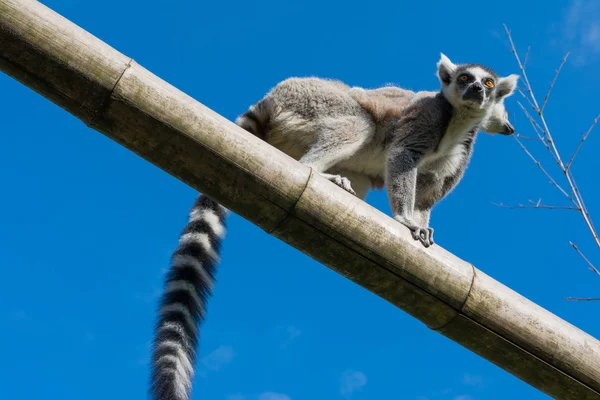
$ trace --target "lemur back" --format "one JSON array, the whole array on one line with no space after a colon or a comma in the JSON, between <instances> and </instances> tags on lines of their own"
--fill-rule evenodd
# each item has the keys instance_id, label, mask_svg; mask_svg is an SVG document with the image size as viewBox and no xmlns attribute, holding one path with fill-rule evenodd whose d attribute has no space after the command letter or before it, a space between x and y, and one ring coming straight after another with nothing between
<instances>
[{"instance_id":1,"label":"lemur back","mask_svg":"<svg viewBox=\"0 0 600 400\"><path fill-rule=\"evenodd\" d=\"M467 134L461 121L461 102L447 99L453 92L443 92L447 85L442 75L442 92L416 92L391 86L370 90L350 87L338 81L315 78L291 78L281 82L235 121L238 125L313 169L336 184L363 199L370 188L386 186L395 218L413 232L413 236L427 246L431 235L424 239L431 207L453 188L461 177L471 152L475 132L478 128L487 133L512 133L513 129L507 118L503 103L504 96L491 99L481 117ZM153 400L189 400L199 335L198 325L204 318L207 300L211 292L221 241L225 233L225 218L227 210L201 193L190 213L188 224L183 231L172 259L171 267L160 302L159 316L154 336L150 393ZM458 67L442 57L437 70L460 71ZM447 149L461 149L456 157Z\"/></svg>"}]
</instances>

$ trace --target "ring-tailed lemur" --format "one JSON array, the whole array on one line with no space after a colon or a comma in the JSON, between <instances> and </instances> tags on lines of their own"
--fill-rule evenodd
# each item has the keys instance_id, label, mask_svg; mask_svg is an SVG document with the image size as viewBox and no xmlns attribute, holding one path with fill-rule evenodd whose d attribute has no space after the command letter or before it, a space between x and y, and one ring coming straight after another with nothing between
<instances>
[{"instance_id":1,"label":"ring-tailed lemur","mask_svg":"<svg viewBox=\"0 0 600 400\"><path fill-rule=\"evenodd\" d=\"M350 87L338 81L310 78L291 78L281 82L235 121L238 125L315 170L363 200L370 188L386 186L395 218L410 229L415 239L420 239L426 247L432 243L432 230L428 225L430 209L458 183L468 163L477 130L508 135L514 133L502 101L514 91L518 75L500 78L491 69L475 64L455 65L442 53L437 72L442 88L439 92L415 92L391 86L372 90ZM226 209L200 193L190 213L188 223L180 237L160 303L159 317L155 331L151 378L151 395L154 400L189 400L198 336L198 326L204 316L206 301L210 293L221 240L225 232Z\"/></svg>"}]
</instances>

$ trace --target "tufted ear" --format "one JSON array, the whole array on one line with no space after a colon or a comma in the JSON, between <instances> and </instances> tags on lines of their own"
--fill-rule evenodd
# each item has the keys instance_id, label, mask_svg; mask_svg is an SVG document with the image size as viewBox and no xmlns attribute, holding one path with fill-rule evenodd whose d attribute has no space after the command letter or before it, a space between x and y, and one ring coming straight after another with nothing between
<instances>
[{"instance_id":1,"label":"tufted ear","mask_svg":"<svg viewBox=\"0 0 600 400\"><path fill-rule=\"evenodd\" d=\"M497 99L502 99L511 96L516 88L519 77L520 76L516 74L512 74L507 77L499 78L496 87L496 95Z\"/></svg>"},{"instance_id":2,"label":"tufted ear","mask_svg":"<svg viewBox=\"0 0 600 400\"><path fill-rule=\"evenodd\" d=\"M456 65L452 63L450 59L444 54L440 53L441 57L437 64L437 75L441 82L446 85L450 83L452 76L456 69Z\"/></svg>"}]
</instances>

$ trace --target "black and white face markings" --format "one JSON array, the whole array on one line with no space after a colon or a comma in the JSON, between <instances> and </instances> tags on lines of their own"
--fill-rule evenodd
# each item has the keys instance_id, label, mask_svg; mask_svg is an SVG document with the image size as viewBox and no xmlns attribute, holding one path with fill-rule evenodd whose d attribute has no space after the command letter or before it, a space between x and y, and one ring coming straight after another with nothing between
<instances>
[{"instance_id":1,"label":"black and white face markings","mask_svg":"<svg viewBox=\"0 0 600 400\"><path fill-rule=\"evenodd\" d=\"M494 97L494 93L498 76L494 71L482 65L476 64L464 64L458 66L456 72L456 85L460 98L464 101L471 101L483 108L490 99Z\"/></svg>"},{"instance_id":2,"label":"black and white face markings","mask_svg":"<svg viewBox=\"0 0 600 400\"><path fill-rule=\"evenodd\" d=\"M500 77L492 69L480 64L453 64L448 57L442 53L437 65L437 75L440 80L442 94L455 110L470 118L483 119L477 124L478 128L487 133L513 134L514 129L508 120L503 102L505 97L511 95L516 86L518 75L511 75L507 77Z\"/></svg>"}]
</instances>

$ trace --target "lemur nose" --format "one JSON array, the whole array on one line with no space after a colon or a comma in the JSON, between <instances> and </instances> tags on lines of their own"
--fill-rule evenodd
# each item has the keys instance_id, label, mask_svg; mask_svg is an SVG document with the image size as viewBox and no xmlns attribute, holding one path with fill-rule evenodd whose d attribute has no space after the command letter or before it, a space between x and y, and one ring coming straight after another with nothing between
<instances>
[{"instance_id":1,"label":"lemur nose","mask_svg":"<svg viewBox=\"0 0 600 400\"><path fill-rule=\"evenodd\" d=\"M483 87L480 83L476 82L474 84L473 82L473 87L477 92L481 92L483 91Z\"/></svg>"}]
</instances>

